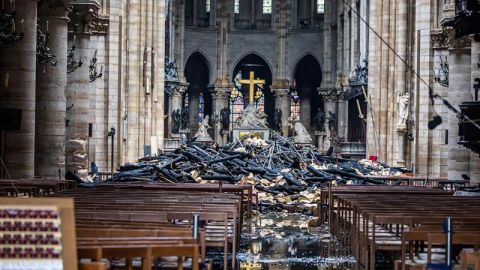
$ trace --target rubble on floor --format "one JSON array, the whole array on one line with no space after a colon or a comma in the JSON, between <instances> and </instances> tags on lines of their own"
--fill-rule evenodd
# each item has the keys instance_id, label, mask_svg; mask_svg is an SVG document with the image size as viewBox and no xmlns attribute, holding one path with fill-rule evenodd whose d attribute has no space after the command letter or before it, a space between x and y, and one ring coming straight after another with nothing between
<instances>
[{"instance_id":1,"label":"rubble on floor","mask_svg":"<svg viewBox=\"0 0 480 270\"><path fill-rule=\"evenodd\" d=\"M276 140L251 143L248 139L246 143L236 142L222 147L191 143L183 146L170 153L164 153L154 157L141 159L138 163L125 164L108 182L154 181L178 183L178 182L217 183L221 181L231 183L254 185L261 203L265 205L285 204L308 204L316 202L320 194L320 188L331 182L335 184L383 184L382 182L369 177L375 175L398 175L402 173L401 169L393 168L383 164L366 160L359 161L332 157L323 155L312 146L302 146L294 145L291 140L277 135Z\"/></svg>"}]
</instances>

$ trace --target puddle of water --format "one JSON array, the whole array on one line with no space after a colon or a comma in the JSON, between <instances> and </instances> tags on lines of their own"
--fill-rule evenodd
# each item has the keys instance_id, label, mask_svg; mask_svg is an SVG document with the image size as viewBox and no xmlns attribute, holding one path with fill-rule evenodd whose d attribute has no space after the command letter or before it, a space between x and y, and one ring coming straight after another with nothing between
<instances>
[{"instance_id":1,"label":"puddle of water","mask_svg":"<svg viewBox=\"0 0 480 270\"><path fill-rule=\"evenodd\" d=\"M284 213L270 213L266 214L261 214L251 220L250 224L245 229L242 235L241 249L237 257L239 264L238 269L244 270L277 269L291 270L302 269L306 270L313 269L357 269L357 265L356 261L352 256L348 256L338 245L338 243L329 235L327 227L308 227L308 223L313 217L300 214Z\"/></svg>"}]
</instances>

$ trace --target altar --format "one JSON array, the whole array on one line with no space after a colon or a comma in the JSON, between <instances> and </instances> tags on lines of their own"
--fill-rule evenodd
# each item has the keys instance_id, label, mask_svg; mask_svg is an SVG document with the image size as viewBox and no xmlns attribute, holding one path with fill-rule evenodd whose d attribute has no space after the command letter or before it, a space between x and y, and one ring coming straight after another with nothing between
<instances>
[{"instance_id":1,"label":"altar","mask_svg":"<svg viewBox=\"0 0 480 270\"><path fill-rule=\"evenodd\" d=\"M266 128L265 129L257 128L243 128L239 127L233 129L233 140L236 141L241 141L246 138L249 137L254 137L259 139L268 140L270 136L270 129Z\"/></svg>"},{"instance_id":2,"label":"altar","mask_svg":"<svg viewBox=\"0 0 480 270\"><path fill-rule=\"evenodd\" d=\"M265 80L255 79L255 74L252 70L249 74L249 80L239 80L239 83L249 85L249 103L242 113L242 114L235 122L233 126L232 133L232 137L233 141L241 141L248 137L254 137L259 139L268 140L270 136L270 129L267 124L267 115L263 111L259 111L256 106L254 100L254 96L255 86L259 84L265 84Z\"/></svg>"}]
</instances>

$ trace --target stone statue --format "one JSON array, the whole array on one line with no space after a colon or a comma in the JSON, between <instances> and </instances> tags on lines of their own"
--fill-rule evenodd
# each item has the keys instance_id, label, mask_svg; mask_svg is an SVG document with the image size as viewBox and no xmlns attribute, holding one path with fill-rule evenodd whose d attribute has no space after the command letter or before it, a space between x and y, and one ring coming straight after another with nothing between
<instances>
[{"instance_id":1,"label":"stone statue","mask_svg":"<svg viewBox=\"0 0 480 270\"><path fill-rule=\"evenodd\" d=\"M267 115L263 112L257 111L255 104L251 103L244 110L241 116L235 121L236 127L242 128L253 129L268 129L267 122Z\"/></svg>"},{"instance_id":2,"label":"stone statue","mask_svg":"<svg viewBox=\"0 0 480 270\"><path fill-rule=\"evenodd\" d=\"M209 128L210 129L209 121L209 117L207 114L204 119L201 122L199 126L199 128L196 134L195 135L195 141L200 142L213 142L213 140L210 136L208 132Z\"/></svg>"},{"instance_id":3,"label":"stone statue","mask_svg":"<svg viewBox=\"0 0 480 270\"><path fill-rule=\"evenodd\" d=\"M328 121L328 127L330 132L332 133L332 131L336 131L336 126L337 120L336 122L336 117L335 113L334 113L330 111L327 113L329 114Z\"/></svg>"},{"instance_id":4,"label":"stone statue","mask_svg":"<svg viewBox=\"0 0 480 270\"><path fill-rule=\"evenodd\" d=\"M179 133L180 128L181 124L181 116L180 109L175 109L177 110L172 111L172 133L176 133L175 134Z\"/></svg>"},{"instance_id":5,"label":"stone statue","mask_svg":"<svg viewBox=\"0 0 480 270\"><path fill-rule=\"evenodd\" d=\"M281 110L277 108L274 113L273 118L273 129L277 131L280 131L282 127L282 112Z\"/></svg>"},{"instance_id":6,"label":"stone statue","mask_svg":"<svg viewBox=\"0 0 480 270\"><path fill-rule=\"evenodd\" d=\"M221 129L224 130L229 130L230 124L230 109L228 108L224 108L220 111L221 125Z\"/></svg>"},{"instance_id":7,"label":"stone statue","mask_svg":"<svg viewBox=\"0 0 480 270\"><path fill-rule=\"evenodd\" d=\"M189 109L188 107L184 107L181 112L181 122L180 129L183 130L188 130L189 120Z\"/></svg>"},{"instance_id":8,"label":"stone statue","mask_svg":"<svg viewBox=\"0 0 480 270\"><path fill-rule=\"evenodd\" d=\"M294 123L294 134L295 134L293 139L294 141L294 143L303 144L312 144L313 141L304 125L300 122L298 121Z\"/></svg>"},{"instance_id":9,"label":"stone statue","mask_svg":"<svg viewBox=\"0 0 480 270\"><path fill-rule=\"evenodd\" d=\"M402 131L407 131L407 121L409 114L408 108L409 102L410 96L409 98L409 93L404 93L406 94L399 94L397 97L397 101L399 117L397 125L397 131L403 132Z\"/></svg>"},{"instance_id":10,"label":"stone statue","mask_svg":"<svg viewBox=\"0 0 480 270\"><path fill-rule=\"evenodd\" d=\"M322 109L318 108L317 111L317 113L314 118L314 129L320 132L325 132L325 125L326 117L325 113Z\"/></svg>"}]
</instances>

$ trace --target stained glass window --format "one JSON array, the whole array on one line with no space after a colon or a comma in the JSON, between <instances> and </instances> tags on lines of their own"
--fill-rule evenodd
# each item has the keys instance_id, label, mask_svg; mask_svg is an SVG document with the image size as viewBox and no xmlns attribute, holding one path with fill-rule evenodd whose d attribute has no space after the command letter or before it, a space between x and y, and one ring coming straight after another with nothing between
<instances>
[{"instance_id":1,"label":"stained glass window","mask_svg":"<svg viewBox=\"0 0 480 270\"><path fill-rule=\"evenodd\" d=\"M203 121L204 117L204 108L205 106L203 94L202 92L199 96L199 107L198 122L199 122Z\"/></svg>"},{"instance_id":2,"label":"stained glass window","mask_svg":"<svg viewBox=\"0 0 480 270\"><path fill-rule=\"evenodd\" d=\"M324 1L325 0L317 0L317 13L320 14L324 13L325 6Z\"/></svg>"},{"instance_id":3,"label":"stained glass window","mask_svg":"<svg viewBox=\"0 0 480 270\"><path fill-rule=\"evenodd\" d=\"M210 12L211 9L210 0L206 0L206 12Z\"/></svg>"},{"instance_id":4,"label":"stained glass window","mask_svg":"<svg viewBox=\"0 0 480 270\"><path fill-rule=\"evenodd\" d=\"M299 97L297 89L291 89L290 93L291 103L291 118L294 119L300 119L300 97Z\"/></svg>"},{"instance_id":5,"label":"stained glass window","mask_svg":"<svg viewBox=\"0 0 480 270\"><path fill-rule=\"evenodd\" d=\"M271 14L272 12L272 0L263 0L263 14Z\"/></svg>"},{"instance_id":6,"label":"stained glass window","mask_svg":"<svg viewBox=\"0 0 480 270\"><path fill-rule=\"evenodd\" d=\"M244 107L243 95L242 94L236 87L234 87L231 93L230 100L230 107L231 111L230 118L230 127L232 128L235 122L239 116L243 113Z\"/></svg>"},{"instance_id":7,"label":"stained glass window","mask_svg":"<svg viewBox=\"0 0 480 270\"><path fill-rule=\"evenodd\" d=\"M257 90L256 88L254 100L256 104L256 107L258 111L264 111L265 100L264 97L263 90L263 86L264 85L261 84L257 85Z\"/></svg>"},{"instance_id":8,"label":"stained glass window","mask_svg":"<svg viewBox=\"0 0 480 270\"><path fill-rule=\"evenodd\" d=\"M184 99L184 107L187 107L188 109L189 103L189 94L185 94Z\"/></svg>"},{"instance_id":9,"label":"stained glass window","mask_svg":"<svg viewBox=\"0 0 480 270\"><path fill-rule=\"evenodd\" d=\"M235 14L239 14L240 12L240 5L239 1L241 0L235 0L234 5L234 12Z\"/></svg>"}]
</instances>

